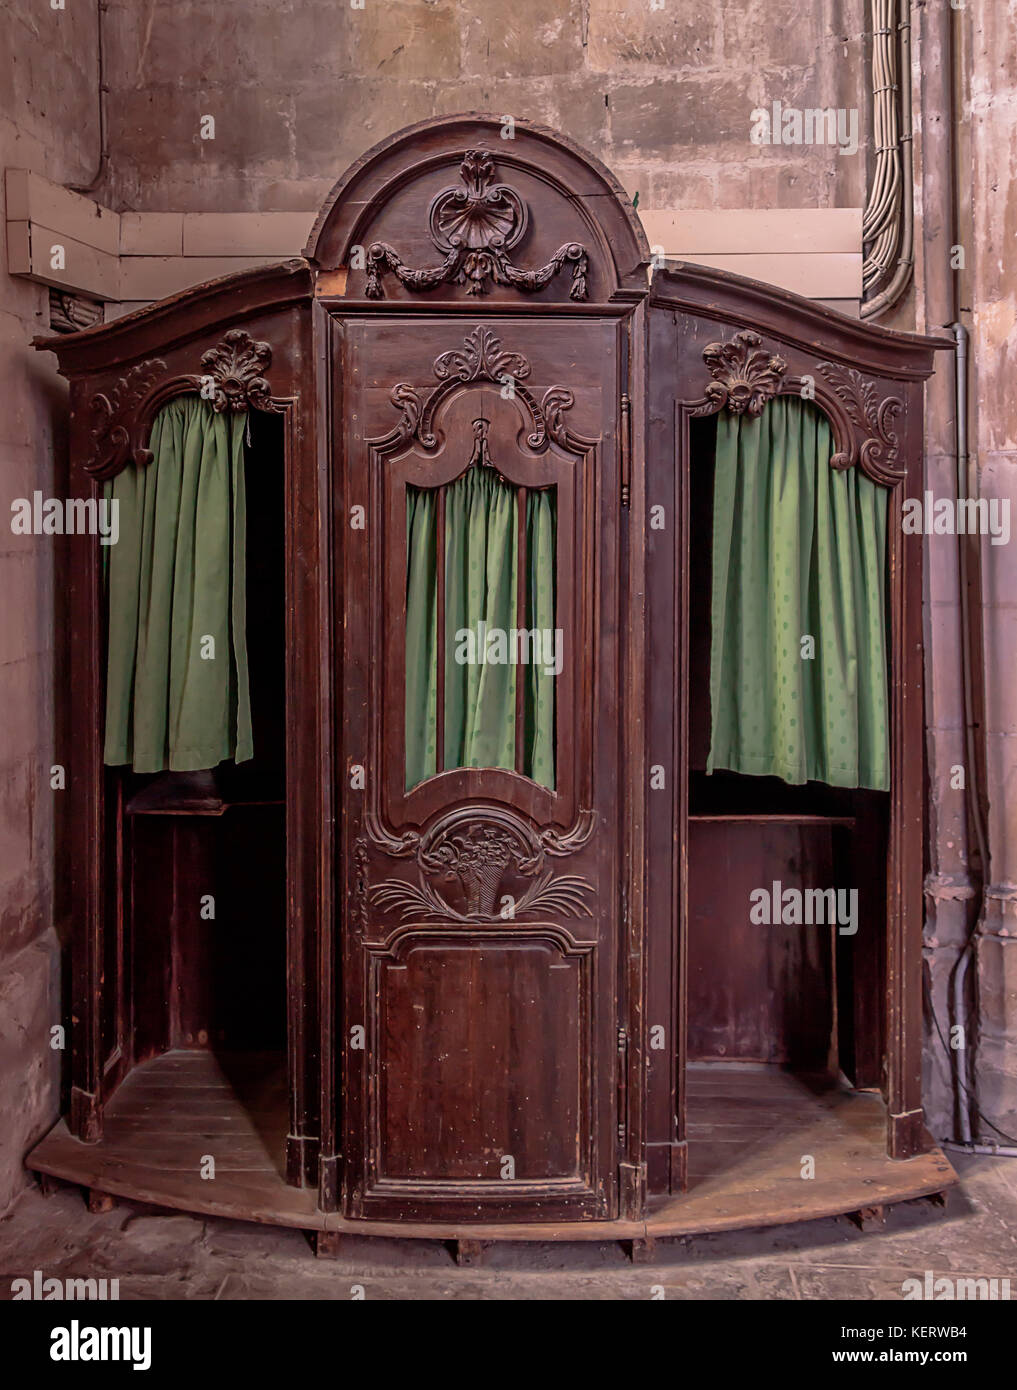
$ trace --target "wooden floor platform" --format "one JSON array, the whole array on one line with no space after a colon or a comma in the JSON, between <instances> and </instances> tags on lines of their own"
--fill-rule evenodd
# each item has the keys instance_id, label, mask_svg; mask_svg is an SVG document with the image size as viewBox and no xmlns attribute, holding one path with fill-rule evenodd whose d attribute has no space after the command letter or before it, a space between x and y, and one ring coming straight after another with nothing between
<instances>
[{"instance_id":1,"label":"wooden floor platform","mask_svg":"<svg viewBox=\"0 0 1017 1390\"><path fill-rule=\"evenodd\" d=\"M72 1137L62 1120L26 1159L29 1169L106 1194L179 1210L323 1232L457 1240L635 1240L770 1225L881 1208L892 1203L940 1193L957 1181L953 1169L939 1149L899 1163L885 1157L885 1109L879 1096L802 1079L772 1067L737 1064L695 1064L689 1071L689 1190L681 1196L655 1202L645 1220L521 1225L439 1224L349 1221L317 1210L315 1191L285 1184L283 1160L286 1126L284 1059L274 1054L219 1058L207 1051L174 1051L134 1069L107 1108L102 1141L87 1145ZM215 1176L202 1176L212 1158ZM814 1159L813 1177L808 1177L807 1157Z\"/></svg>"}]
</instances>

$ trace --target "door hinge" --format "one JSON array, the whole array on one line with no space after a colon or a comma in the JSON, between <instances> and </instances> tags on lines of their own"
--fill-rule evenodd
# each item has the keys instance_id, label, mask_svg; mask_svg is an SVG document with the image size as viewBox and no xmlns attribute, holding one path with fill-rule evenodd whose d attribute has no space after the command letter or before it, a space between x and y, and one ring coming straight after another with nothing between
<instances>
[{"instance_id":1,"label":"door hinge","mask_svg":"<svg viewBox=\"0 0 1017 1390\"><path fill-rule=\"evenodd\" d=\"M620 438L621 472L620 498L622 507L627 509L630 505L631 467L631 402L628 393L622 393L620 400Z\"/></svg>"},{"instance_id":2,"label":"door hinge","mask_svg":"<svg viewBox=\"0 0 1017 1390\"><path fill-rule=\"evenodd\" d=\"M618 1071L618 1112L617 1137L619 1145L624 1145L627 1135L627 1061L628 1039L627 1028L619 1027L617 1031Z\"/></svg>"}]
</instances>

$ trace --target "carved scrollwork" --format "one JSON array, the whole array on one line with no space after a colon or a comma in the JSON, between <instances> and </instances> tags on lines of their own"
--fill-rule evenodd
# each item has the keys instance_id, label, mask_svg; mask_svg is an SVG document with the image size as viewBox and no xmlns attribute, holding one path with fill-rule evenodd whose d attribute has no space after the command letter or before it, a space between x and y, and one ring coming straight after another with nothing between
<instances>
[{"instance_id":1,"label":"carved scrollwork","mask_svg":"<svg viewBox=\"0 0 1017 1390\"><path fill-rule=\"evenodd\" d=\"M574 406L574 394L563 386L552 386L544 394L540 407L546 434L562 447L566 447L567 426L563 414Z\"/></svg>"},{"instance_id":2,"label":"carved scrollwork","mask_svg":"<svg viewBox=\"0 0 1017 1390\"><path fill-rule=\"evenodd\" d=\"M502 350L501 342L493 332L485 327L479 327L467 333L464 348L448 350L437 357L433 365L434 375L441 381L452 379L466 383L478 380L500 381L509 377L519 382L529 377L531 370L529 362L521 353Z\"/></svg>"},{"instance_id":3,"label":"carved scrollwork","mask_svg":"<svg viewBox=\"0 0 1017 1390\"><path fill-rule=\"evenodd\" d=\"M152 452L146 445L154 415L161 406L181 395L203 393L217 413L254 409L271 413L281 408L273 399L266 373L273 355L269 343L254 340L244 329L230 329L218 345L205 351L200 358L200 373L168 378L166 361L154 358L132 366L107 393L98 392L89 400L91 449L84 466L89 475L103 481L116 475L129 461L143 467L152 461Z\"/></svg>"},{"instance_id":4,"label":"carved scrollwork","mask_svg":"<svg viewBox=\"0 0 1017 1390\"><path fill-rule=\"evenodd\" d=\"M132 366L114 385L108 394L98 393L92 396L89 405L91 420L89 431L91 445L90 454L83 467L92 476L102 480L112 477L130 460L140 465L151 461L151 452L140 443L145 430L144 422L138 418L138 407L168 369L163 359L150 359Z\"/></svg>"},{"instance_id":5,"label":"carved scrollwork","mask_svg":"<svg viewBox=\"0 0 1017 1390\"><path fill-rule=\"evenodd\" d=\"M805 398L814 400L831 422L835 448L829 466L842 471L858 464L866 475L882 485L892 486L906 476L906 469L898 465L900 443L893 423L905 407L901 396L883 394L878 382L855 368L820 361L806 370L817 377L788 376L786 359L763 348L761 336L747 329L737 333L729 343L710 343L702 354L714 380L707 385L703 397L688 406L691 417L710 416L725 408L737 415L760 416L767 403L777 395L803 393L807 379L814 386Z\"/></svg>"},{"instance_id":6,"label":"carved scrollwork","mask_svg":"<svg viewBox=\"0 0 1017 1390\"><path fill-rule=\"evenodd\" d=\"M416 857L418 884L399 879L376 885L367 890L371 901L379 910L396 912L403 921L410 917L459 921L513 921L527 913L540 912L569 917L593 916L585 898L594 893L591 884L576 875L557 876L545 864L545 847L540 836L514 817L497 808L461 808L444 817L419 839Z\"/></svg>"},{"instance_id":7,"label":"carved scrollwork","mask_svg":"<svg viewBox=\"0 0 1017 1390\"><path fill-rule=\"evenodd\" d=\"M250 408L270 412L273 408L271 388L264 374L271 364L272 352L268 342L254 340L244 329L230 329L217 346L206 351L200 358L201 372L213 382L211 403L217 414L227 411L238 412Z\"/></svg>"},{"instance_id":8,"label":"carved scrollwork","mask_svg":"<svg viewBox=\"0 0 1017 1390\"><path fill-rule=\"evenodd\" d=\"M546 852L554 856L563 856L571 854L584 847L592 837L596 826L596 816L594 810L580 808L573 824L569 829L563 832L554 827L544 827L540 833L540 840Z\"/></svg>"},{"instance_id":9,"label":"carved scrollwork","mask_svg":"<svg viewBox=\"0 0 1017 1390\"><path fill-rule=\"evenodd\" d=\"M531 373L531 365L522 353L503 350L500 339L487 327L481 325L467 333L463 347L445 351L434 360L433 371L439 383L423 400L415 388L407 383L398 383L389 397L402 416L393 435L384 441L388 447L400 446L415 438L424 449L434 449L438 442L434 429L435 414L442 401L460 384L488 381L501 385L511 383L512 395L521 402L529 417L528 446L536 451L543 450L551 439L563 447L570 447L564 415L574 404L574 394L563 386L550 386L539 403L524 383Z\"/></svg>"},{"instance_id":10,"label":"carved scrollwork","mask_svg":"<svg viewBox=\"0 0 1017 1390\"><path fill-rule=\"evenodd\" d=\"M856 369L821 361L815 368L830 389L823 394L822 404L832 419L838 451L831 458L831 467L845 470L857 462L870 478L885 485L892 485L906 476L906 468L898 468L899 439L892 425L904 407L902 398L891 395L883 397L877 383Z\"/></svg>"},{"instance_id":11,"label":"carved scrollwork","mask_svg":"<svg viewBox=\"0 0 1017 1390\"><path fill-rule=\"evenodd\" d=\"M366 932L367 920L368 852L367 841L364 836L360 836L354 841L353 857L355 878L354 885L355 923L362 932Z\"/></svg>"},{"instance_id":12,"label":"carved scrollwork","mask_svg":"<svg viewBox=\"0 0 1017 1390\"><path fill-rule=\"evenodd\" d=\"M470 295L485 293L490 283L509 285L529 293L543 288L568 263L572 268L571 299L584 300L587 294L588 255L581 243L565 243L543 267L524 271L513 265L507 254L520 241L528 224L528 208L518 193L506 184L494 182L494 161L490 152L481 148L467 151L460 164L461 185L442 189L431 202L428 214L428 230L435 248L445 257L437 267L408 268L391 244L374 241L368 249L365 293L368 298L383 298L382 275L386 268L411 290L430 290L443 283L465 284Z\"/></svg>"},{"instance_id":13,"label":"carved scrollwork","mask_svg":"<svg viewBox=\"0 0 1017 1390\"><path fill-rule=\"evenodd\" d=\"M747 412L750 416L759 416L768 401L780 392L787 365L785 359L764 349L759 335L749 330L737 332L731 342L710 344L703 350L703 357L714 380L706 387L704 404L692 414L700 415L713 414L725 407L736 416Z\"/></svg>"}]
</instances>

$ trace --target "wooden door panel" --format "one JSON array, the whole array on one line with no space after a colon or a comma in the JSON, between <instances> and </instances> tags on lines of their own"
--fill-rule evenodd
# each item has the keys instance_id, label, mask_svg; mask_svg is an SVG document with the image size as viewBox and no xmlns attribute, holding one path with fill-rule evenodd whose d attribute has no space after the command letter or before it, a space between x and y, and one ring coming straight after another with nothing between
<instances>
[{"instance_id":1,"label":"wooden door panel","mask_svg":"<svg viewBox=\"0 0 1017 1390\"><path fill-rule=\"evenodd\" d=\"M421 932L373 960L377 997L378 1177L478 1183L490 1195L514 1193L521 1183L537 1196L547 1179L564 1179L580 1189L588 1184L590 1155L580 1140L589 1133L588 1067L590 1044L588 954L553 940L452 934L436 939Z\"/></svg>"},{"instance_id":2,"label":"wooden door panel","mask_svg":"<svg viewBox=\"0 0 1017 1390\"><path fill-rule=\"evenodd\" d=\"M341 522L360 503L367 525L347 530L337 629L344 632L342 861L345 1206L349 1215L381 1219L500 1220L609 1218L616 1213L617 971L619 912L618 628L619 474L617 419L623 340L618 322L594 318L477 320L418 316L407 322L378 315L347 321L332 335L337 433L345 452L345 495L336 502ZM407 489L433 489L436 498L474 465L491 467L522 503L533 490L555 489L554 620L562 635L563 662L555 683L554 785L531 780L517 768L458 767L438 760L436 772L406 787ZM445 573L440 539L436 574Z\"/></svg>"}]
</instances>

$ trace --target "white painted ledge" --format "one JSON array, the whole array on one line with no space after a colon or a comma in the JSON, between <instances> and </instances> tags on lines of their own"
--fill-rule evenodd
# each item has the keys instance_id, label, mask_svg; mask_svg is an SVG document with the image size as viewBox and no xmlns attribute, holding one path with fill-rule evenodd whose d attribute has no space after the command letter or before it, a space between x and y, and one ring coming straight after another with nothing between
<instances>
[{"instance_id":1,"label":"white painted ledge","mask_svg":"<svg viewBox=\"0 0 1017 1390\"><path fill-rule=\"evenodd\" d=\"M6 170L8 272L108 302L107 318L117 316L115 305L148 303L220 275L300 254L314 221L315 213L251 213L113 212L30 171ZM856 313L861 294L861 208L840 209L638 210L651 246L658 255L735 272ZM62 267L54 249L63 247Z\"/></svg>"}]
</instances>

